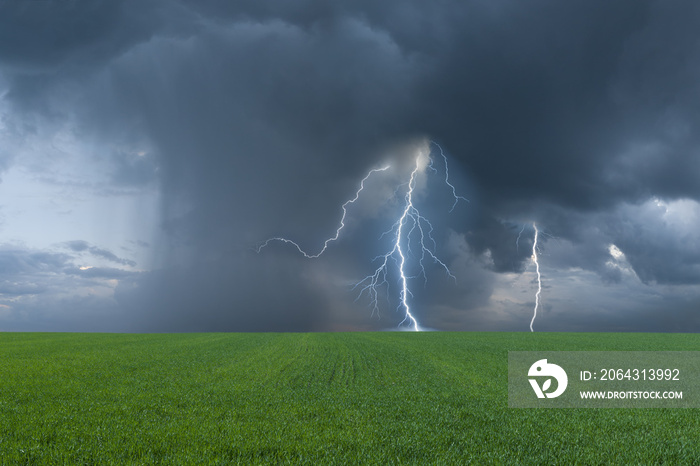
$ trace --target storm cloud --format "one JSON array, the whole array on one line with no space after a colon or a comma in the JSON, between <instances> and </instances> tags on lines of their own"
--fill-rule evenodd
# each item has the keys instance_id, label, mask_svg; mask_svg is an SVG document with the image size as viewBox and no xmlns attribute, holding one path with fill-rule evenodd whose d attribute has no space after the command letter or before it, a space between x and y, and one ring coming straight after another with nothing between
<instances>
[{"instance_id":1,"label":"storm cloud","mask_svg":"<svg viewBox=\"0 0 700 466\"><path fill-rule=\"evenodd\" d=\"M416 147L435 140L444 149L450 164L450 180L467 199L450 212L450 194L438 178L428 182L416 200L435 223L436 250L457 278L448 280L438 268L428 270L428 284L415 280L414 307L424 325L441 330L527 330L534 301L531 222L543 230L541 263L544 282L541 330L698 330L697 305L700 301L700 160L698 134L700 119L700 8L695 2L623 1L315 2L75 2L5 2L0 4L0 186L7 200L0 207L0 236L26 262L41 253L70 280L102 280L99 293L82 292L76 306L88 315L95 308L94 328L136 331L266 331L368 330L394 327L402 318L391 298L399 286L390 280L389 303L377 316L352 286L373 271L372 259L387 248L385 233L401 210L394 191L406 178ZM66 314L66 297L32 292L19 282L14 290L0 296L0 315L24 328L71 328L76 319ZM336 232L342 204L353 196L368 171L390 162L395 171L368 179L367 194L350 210L342 237L321 257L310 261L280 243L256 253L255 246L271 236L285 236L313 251ZM0 270L21 274L16 253L0 255ZM32 203L21 187L31 181L46 201ZM55 290L50 273L31 281L40 289ZM45 295L40 312L32 302Z\"/></svg>"}]
</instances>

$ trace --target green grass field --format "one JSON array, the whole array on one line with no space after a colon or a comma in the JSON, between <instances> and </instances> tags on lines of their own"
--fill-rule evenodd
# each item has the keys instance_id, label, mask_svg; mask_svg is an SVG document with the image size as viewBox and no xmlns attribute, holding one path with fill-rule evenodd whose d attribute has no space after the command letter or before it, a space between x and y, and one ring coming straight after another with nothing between
<instances>
[{"instance_id":1,"label":"green grass field","mask_svg":"<svg viewBox=\"0 0 700 466\"><path fill-rule=\"evenodd\" d=\"M384 464L548 464L555 463L606 464L696 464L700 463L700 413L694 409L513 409L507 407L507 351L512 350L694 350L700 348L700 336L691 334L387 333L245 334L80 334L0 333L0 461L4 464Z\"/></svg>"}]
</instances>

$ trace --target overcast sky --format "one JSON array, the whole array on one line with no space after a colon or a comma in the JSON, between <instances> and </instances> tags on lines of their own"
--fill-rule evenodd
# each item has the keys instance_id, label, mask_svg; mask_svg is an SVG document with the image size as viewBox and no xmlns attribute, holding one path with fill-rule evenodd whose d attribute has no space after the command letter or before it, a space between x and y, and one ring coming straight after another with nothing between
<instances>
[{"instance_id":1,"label":"overcast sky","mask_svg":"<svg viewBox=\"0 0 700 466\"><path fill-rule=\"evenodd\" d=\"M405 264L411 309L422 327L443 330L529 330L537 287L532 248L537 223L542 290L535 331L700 331L700 11L696 1L498 0L450 1L116 1L0 1L0 330L83 331L318 331L393 329L404 319L396 261L392 261L376 307L353 285L374 272L393 245L389 231L405 209L407 184L419 153L429 154L434 164L417 172L413 204L434 225L432 251L449 267L454 279L428 257L425 275L417 276L420 253L415 242ZM319 258L307 259L293 245L274 241L256 253L256 247L270 237L286 237L315 254L340 226L343 203L353 198L368 172L389 165L389 170L371 173L357 201L348 205L344 229ZM469 200L456 203L446 182L444 161L435 142L445 151L455 192Z\"/></svg>"}]
</instances>

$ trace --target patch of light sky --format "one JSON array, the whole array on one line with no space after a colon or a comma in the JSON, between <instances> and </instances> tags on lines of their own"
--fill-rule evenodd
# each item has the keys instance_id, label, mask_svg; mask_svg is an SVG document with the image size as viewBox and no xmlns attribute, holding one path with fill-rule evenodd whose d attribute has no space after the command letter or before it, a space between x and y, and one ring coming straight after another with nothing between
<instances>
[{"instance_id":1,"label":"patch of light sky","mask_svg":"<svg viewBox=\"0 0 700 466\"><path fill-rule=\"evenodd\" d=\"M116 149L108 144L101 145L93 141L83 141L68 122L58 129L45 122L35 122L31 131L18 132L14 126L0 125L0 138L5 145L3 152L12 160L7 170L1 174L0 191L0 242L38 250L55 250L68 241L80 240L110 251L120 257L136 262L139 270L149 269L152 264L150 248L144 247L145 243L152 244L156 234L159 203L157 186L153 183L139 187L123 187L110 182L108 152ZM0 113L6 122L13 120L0 100ZM128 149L142 157L146 149L135 147ZM115 265L100 263L99 258L94 258L94 266Z\"/></svg>"}]
</instances>

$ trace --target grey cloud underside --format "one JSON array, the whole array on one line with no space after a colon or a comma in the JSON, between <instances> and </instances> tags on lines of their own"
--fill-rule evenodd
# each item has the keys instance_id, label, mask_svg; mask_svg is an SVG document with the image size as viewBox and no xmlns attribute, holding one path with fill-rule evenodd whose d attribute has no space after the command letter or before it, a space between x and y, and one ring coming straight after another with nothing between
<instances>
[{"instance_id":1,"label":"grey cloud underside","mask_svg":"<svg viewBox=\"0 0 700 466\"><path fill-rule=\"evenodd\" d=\"M106 267L95 267L80 269L76 262L80 263L79 257L69 254L56 252L34 251L23 248L4 246L0 250L0 271L5 283L16 283L17 277L30 277L43 274L72 275L87 277L114 278L121 276L133 276L135 272L129 272L125 270ZM107 251L99 250L105 254L117 257ZM117 258L116 262L123 264L125 260Z\"/></svg>"},{"instance_id":2,"label":"grey cloud underside","mask_svg":"<svg viewBox=\"0 0 700 466\"><path fill-rule=\"evenodd\" d=\"M112 252L108 250L93 246L91 246L88 242L81 240L73 240L65 243L65 246L69 249L75 252L87 252L94 256L117 264L135 267L137 262L127 259L121 258Z\"/></svg>"},{"instance_id":3,"label":"grey cloud underside","mask_svg":"<svg viewBox=\"0 0 700 466\"><path fill-rule=\"evenodd\" d=\"M13 121L19 128L39 115L48 119L70 114L91 137L149 146L146 158L124 149L103 152L114 187L156 184L161 192L161 262L157 271L122 279L115 295L135 330L285 330L333 328L334 308L358 315L346 324L357 327L368 311L347 292L347 284L371 271L371 260L381 249L376 240L390 225L391 203L375 217L357 218L326 259L311 264L279 246L254 256L245 250L270 236L281 235L316 245L333 234L340 205L354 194L359 180L398 144L426 136L438 141L449 154L454 184L472 201L451 215L437 212L439 248L466 277L452 288L439 281L416 299L427 308L444 309L434 320L449 328L466 328L457 317L487 303L495 280L491 274L524 273L530 261L531 235L527 229L517 249L514 242L523 224L535 221L558 239L544 238L543 247L560 255L544 257L560 270L576 267L592 273L610 287L624 280L622 269L610 266L609 244L618 246L641 282L691 286L700 283L700 249L672 229L665 229L663 214L644 209L651 198L700 200L699 108L700 49L697 28L700 12L696 2L606 1L372 2L130 2L0 4L0 59ZM71 242L67 249L128 267L134 264L94 245ZM450 232L464 236L464 249L447 247ZM319 269L336 280L320 281ZM405 164L411 154L393 152ZM388 324L371 321L374 329ZM102 273L91 268L82 275Z\"/></svg>"},{"instance_id":4,"label":"grey cloud underside","mask_svg":"<svg viewBox=\"0 0 700 466\"><path fill-rule=\"evenodd\" d=\"M115 300L105 298L106 293L95 294L95 290L109 290L105 281L119 279L133 279L139 274L109 267L82 269L75 265L76 259L72 254L29 250L4 246L0 250L0 311L1 319L0 328L4 331L36 331L105 331L128 330L116 312L117 306Z\"/></svg>"}]
</instances>

